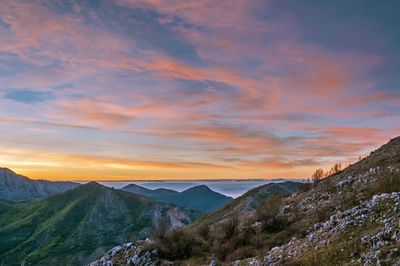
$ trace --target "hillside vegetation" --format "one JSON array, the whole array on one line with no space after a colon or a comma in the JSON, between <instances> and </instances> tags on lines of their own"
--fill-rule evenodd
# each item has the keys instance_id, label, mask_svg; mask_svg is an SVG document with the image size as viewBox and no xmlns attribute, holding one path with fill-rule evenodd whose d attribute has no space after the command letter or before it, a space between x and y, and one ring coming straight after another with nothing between
<instances>
[{"instance_id":1,"label":"hillside vegetation","mask_svg":"<svg viewBox=\"0 0 400 266\"><path fill-rule=\"evenodd\" d=\"M287 197L280 195L271 195L265 200L261 200L255 208L238 208L239 202L246 201L253 196L254 191L246 194L217 211L205 215L184 230L179 230L167 235L161 239L137 243L129 248L123 248L113 256L103 257L103 261L97 261L92 265L103 265L109 261L122 264L132 263L132 258L138 259L142 258L151 263L163 263L172 262L176 265L314 265L391 265L400 263L400 137L392 140L360 161L319 181L312 183L299 185L299 191Z\"/></svg>"},{"instance_id":2,"label":"hillside vegetation","mask_svg":"<svg viewBox=\"0 0 400 266\"><path fill-rule=\"evenodd\" d=\"M71 190L53 195L41 200L17 203L8 201L0 201L0 265L19 265L23 260L26 264L41 265L80 265L92 261L100 254L121 242L127 242L131 239L144 239L150 235L153 221L162 216L168 218L168 227L176 228L189 223L200 214L200 212L157 202L149 198L120 190L110 189L95 182L91 182Z\"/></svg>"},{"instance_id":3,"label":"hillside vegetation","mask_svg":"<svg viewBox=\"0 0 400 266\"><path fill-rule=\"evenodd\" d=\"M279 183L271 183L257 187L247 192L246 193L230 202L221 208L209 213L203 215L193 223L189 226L194 230L197 230L206 227L212 227L229 219L237 215L245 215L252 211L254 211L260 204L264 202L272 195L288 196L298 191L300 183L289 181Z\"/></svg>"}]
</instances>

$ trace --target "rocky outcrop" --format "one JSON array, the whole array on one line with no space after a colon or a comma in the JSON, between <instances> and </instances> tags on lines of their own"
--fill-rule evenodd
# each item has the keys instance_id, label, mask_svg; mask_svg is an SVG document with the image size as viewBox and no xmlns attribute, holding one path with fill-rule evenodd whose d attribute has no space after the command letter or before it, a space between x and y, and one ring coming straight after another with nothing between
<instances>
[{"instance_id":1,"label":"rocky outcrop","mask_svg":"<svg viewBox=\"0 0 400 266\"><path fill-rule=\"evenodd\" d=\"M125 244L121 246L117 246L113 248L107 252L99 259L89 264L88 266L102 266L125 265L150 266L158 265L157 249L149 251L144 251L140 245L140 242L134 244L130 242Z\"/></svg>"},{"instance_id":2,"label":"rocky outcrop","mask_svg":"<svg viewBox=\"0 0 400 266\"><path fill-rule=\"evenodd\" d=\"M339 211L332 215L327 222L314 224L308 231L306 237L299 239L293 238L290 242L285 245L275 247L270 250L264 258L264 263L268 265L279 265L302 257L314 252L328 248L336 245L341 241L348 238L348 243L357 241L351 233L357 232L357 236L361 241L362 254L350 254L348 263L353 264L357 264L362 263L368 265L376 265L382 263L393 263L391 256L399 252L400 238L400 192L394 192L390 194L375 195L371 200L363 201L357 206L343 212Z\"/></svg>"}]
</instances>

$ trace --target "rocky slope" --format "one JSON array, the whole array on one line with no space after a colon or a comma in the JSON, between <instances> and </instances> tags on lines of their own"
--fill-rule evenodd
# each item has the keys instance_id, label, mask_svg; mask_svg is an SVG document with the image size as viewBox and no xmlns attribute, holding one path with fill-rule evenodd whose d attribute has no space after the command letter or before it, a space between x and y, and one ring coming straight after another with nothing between
<instances>
[{"instance_id":1,"label":"rocky slope","mask_svg":"<svg viewBox=\"0 0 400 266\"><path fill-rule=\"evenodd\" d=\"M273 265L329 265L333 263L344 265L400 265L400 136L390 141L364 159L340 172L314 184L308 191L296 194L283 201L278 218L287 221L294 221L293 224L301 225L308 230L297 234L293 234L293 238L284 244L265 250L265 256L256 260L258 264Z\"/></svg>"},{"instance_id":2,"label":"rocky slope","mask_svg":"<svg viewBox=\"0 0 400 266\"><path fill-rule=\"evenodd\" d=\"M80 265L92 261L100 254L119 243L128 242L130 238L143 239L149 236L152 223L160 217L168 218L168 225L170 229L179 227L189 223L198 216L200 212L158 202L146 197L123 191L105 187L94 181L65 192L52 195L44 199L20 203L14 202L0 201L0 237L1 241L0 250L0 264L7 265L18 265L24 260L26 264L41 265Z\"/></svg>"},{"instance_id":3,"label":"rocky slope","mask_svg":"<svg viewBox=\"0 0 400 266\"><path fill-rule=\"evenodd\" d=\"M400 242L400 192L391 192L393 193L376 195L370 200L360 202L360 204L343 212L339 211L331 215L329 219L323 223L316 223L308 230L308 234L303 238L299 239L294 238L288 243L284 245L275 247L270 250L264 258L264 264L271 265L279 265L290 261L302 264L326 263L328 261L340 261L345 262L349 265L357 265L362 264L371 265L390 264L395 262L399 262L400 256L399 248Z\"/></svg>"},{"instance_id":4,"label":"rocky slope","mask_svg":"<svg viewBox=\"0 0 400 266\"><path fill-rule=\"evenodd\" d=\"M167 189L160 189L150 190L134 184L130 184L121 189L123 190L142 195L147 196L159 201L189 208L205 212L208 212L219 208L231 201L233 198L224 195L211 190L211 189L204 185L201 185L193 187L181 192L179 192Z\"/></svg>"},{"instance_id":5,"label":"rocky slope","mask_svg":"<svg viewBox=\"0 0 400 266\"><path fill-rule=\"evenodd\" d=\"M38 199L46 197L52 194L65 191L73 188L79 185L78 183L70 182L54 182L43 180L33 180L21 175L19 175L7 168L0 168L0 199L13 200L17 201L26 200Z\"/></svg>"},{"instance_id":6,"label":"rocky slope","mask_svg":"<svg viewBox=\"0 0 400 266\"><path fill-rule=\"evenodd\" d=\"M118 265L125 265L148 266L152 266L159 265L160 261L158 257L158 251L155 249L151 251L143 250L142 245L146 245L148 243L140 242L134 243L130 242L120 246L116 246L107 252L97 260L89 264L88 266Z\"/></svg>"},{"instance_id":7,"label":"rocky slope","mask_svg":"<svg viewBox=\"0 0 400 266\"><path fill-rule=\"evenodd\" d=\"M252 204L244 204L240 202L250 202L247 197L254 198L260 188L228 204L219 210L203 216L185 230L194 244L180 243L191 255L169 260L167 253L162 254L162 250L174 250L164 243L172 243L164 240L155 245L137 244L143 253L136 253L136 259L148 254L152 254L151 263L168 259L172 264L183 265L357 265L400 265L400 137L392 140L362 160L335 174L315 183L301 186L298 192L282 199L271 197L258 205L255 210L251 208L245 209ZM124 261L126 249L122 249L114 256L108 257L104 264L99 260L96 265L106 265L112 263L130 264L130 261ZM231 216L224 215L237 207L233 213L240 214ZM175 241L182 242L179 238L170 238ZM128 254L125 258L133 258Z\"/></svg>"}]
</instances>

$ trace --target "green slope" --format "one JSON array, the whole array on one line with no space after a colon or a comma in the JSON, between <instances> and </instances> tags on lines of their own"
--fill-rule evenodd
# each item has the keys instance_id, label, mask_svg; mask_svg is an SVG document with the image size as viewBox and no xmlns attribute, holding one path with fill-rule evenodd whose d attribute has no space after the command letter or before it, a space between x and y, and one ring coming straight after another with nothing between
<instances>
[{"instance_id":1,"label":"green slope","mask_svg":"<svg viewBox=\"0 0 400 266\"><path fill-rule=\"evenodd\" d=\"M245 214L255 209L259 204L261 202L267 199L270 195L274 194L286 196L295 193L298 189L300 183L289 181L280 183L270 183L253 189L247 192L241 196L233 200L221 208L211 212L205 214L195 221L195 222L189 226L194 229L199 228L204 225L211 225L222 222L236 214Z\"/></svg>"},{"instance_id":2,"label":"green slope","mask_svg":"<svg viewBox=\"0 0 400 266\"><path fill-rule=\"evenodd\" d=\"M19 203L13 203L5 201L0 201L0 238L1 242L0 249L0 264L17 265L22 261L36 265L73 265L87 263L106 250L121 243L128 242L130 237L134 235L140 238L148 237L152 219L159 215L170 215L179 213L182 224L187 224L199 213L197 212L155 202L151 199L123 191L107 188L94 182L91 182L69 191L53 195L41 200Z\"/></svg>"}]
</instances>

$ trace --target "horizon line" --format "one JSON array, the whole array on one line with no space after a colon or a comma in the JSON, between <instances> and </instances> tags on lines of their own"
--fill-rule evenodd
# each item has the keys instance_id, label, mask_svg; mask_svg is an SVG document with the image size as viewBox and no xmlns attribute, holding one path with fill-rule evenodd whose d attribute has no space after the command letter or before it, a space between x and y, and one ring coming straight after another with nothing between
<instances>
[{"instance_id":1,"label":"horizon line","mask_svg":"<svg viewBox=\"0 0 400 266\"><path fill-rule=\"evenodd\" d=\"M246 179L242 178L238 179L234 178L222 178L220 179L137 179L115 180L95 180L91 179L83 180L57 180L39 179L35 179L38 180L59 181L64 182L62 181L68 182L66 181L75 182L89 182L93 181L98 182L163 182L178 181L182 182L193 181L214 182L223 181L233 181L237 182L246 181L266 181L287 180L306 180L310 178L274 178L270 179L256 178L252 178Z\"/></svg>"}]
</instances>

